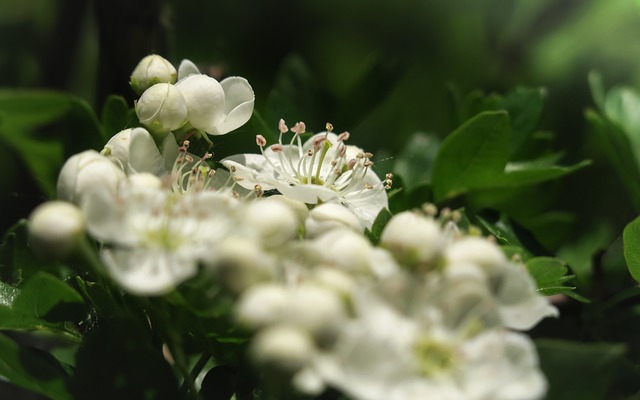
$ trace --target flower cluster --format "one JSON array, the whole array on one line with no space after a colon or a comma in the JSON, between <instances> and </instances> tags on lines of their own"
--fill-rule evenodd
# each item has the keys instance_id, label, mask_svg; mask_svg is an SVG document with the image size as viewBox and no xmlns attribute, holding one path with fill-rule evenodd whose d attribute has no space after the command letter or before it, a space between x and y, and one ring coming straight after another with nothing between
<instances>
[{"instance_id":1,"label":"flower cluster","mask_svg":"<svg viewBox=\"0 0 640 400\"><path fill-rule=\"evenodd\" d=\"M419 398L458 399L539 399L547 389L532 342L521 331L530 329L545 317L557 315L557 311L537 290L524 266L507 258L494 242L458 225L459 214L437 210L432 206L398 213L389 220L375 244L365 234L381 211L388 207L386 190L392 185L390 173L381 180L373 170L372 154L347 143L349 133L334 134L332 124L303 142L306 126L300 121L290 130L281 119L279 142L268 146L264 136L255 136L261 154L239 154L220 161L226 169L212 169L209 152L199 156L189 153L189 141L178 142L173 132L187 126L214 135L226 133L247 122L253 110L253 92L244 78L228 78L221 82L200 73L192 62L183 61L178 70L159 56L146 57L138 66L131 77L132 86L141 96L134 107L143 127L127 129L115 135L100 153L89 150L69 158L59 174L58 200L40 207L30 219L33 240L69 251L84 229L99 243L101 260L110 279L132 295L161 296L202 275L212 278L233 300L233 320L251 336L250 353L258 369L287 378L296 389L313 395L328 387L339 389L354 399L371 400Z\"/></svg>"}]
</instances>

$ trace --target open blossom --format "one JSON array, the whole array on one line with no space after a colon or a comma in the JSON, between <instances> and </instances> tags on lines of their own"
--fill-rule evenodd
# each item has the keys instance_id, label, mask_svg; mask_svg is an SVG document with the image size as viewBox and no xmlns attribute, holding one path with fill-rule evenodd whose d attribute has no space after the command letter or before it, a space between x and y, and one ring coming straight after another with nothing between
<instances>
[{"instance_id":1,"label":"open blossom","mask_svg":"<svg viewBox=\"0 0 640 400\"><path fill-rule=\"evenodd\" d=\"M262 154L245 154L228 157L221 162L240 178L239 184L249 189L257 184L266 189L277 189L281 194L309 204L335 202L343 205L355 214L363 227L370 227L380 211L389 205L385 189L390 183L390 178L382 182L371 168L373 164L371 160L372 155L356 147L344 144L350 135L346 132L339 135L329 131L314 135L303 144L299 135L304 132L304 123L298 123L292 130L292 136L289 144L283 144L283 136L289 130L281 120L279 144L266 147L266 140L260 135L256 140Z\"/></svg>"},{"instance_id":2,"label":"open blossom","mask_svg":"<svg viewBox=\"0 0 640 400\"><path fill-rule=\"evenodd\" d=\"M542 398L546 389L546 382L539 369L533 344L525 336L505 330L491 330L472 335L449 329L433 318L408 318L367 292L360 292L354 298L354 311L356 316L345 324L334 347L329 351L318 354L307 369L299 373L312 376L328 385L339 388L352 398L360 400L448 399L453 400L530 400Z\"/></svg>"},{"instance_id":3,"label":"open blossom","mask_svg":"<svg viewBox=\"0 0 640 400\"><path fill-rule=\"evenodd\" d=\"M234 228L236 224L238 201L228 194L212 191L190 192L186 195L173 192L162 186L159 178L143 173L144 179L137 175L130 176L121 186L116 195L107 191L93 191L84 205L88 229L92 236L106 243L101 255L107 269L113 278L129 292L144 295L155 295L164 293L196 274L198 265Z\"/></svg>"}]
</instances>

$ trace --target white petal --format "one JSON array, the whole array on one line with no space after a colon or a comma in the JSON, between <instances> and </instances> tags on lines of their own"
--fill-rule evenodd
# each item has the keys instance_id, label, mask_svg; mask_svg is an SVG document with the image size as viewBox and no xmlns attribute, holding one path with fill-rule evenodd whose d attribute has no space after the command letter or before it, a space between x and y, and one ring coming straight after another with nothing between
<instances>
[{"instance_id":1,"label":"white petal","mask_svg":"<svg viewBox=\"0 0 640 400\"><path fill-rule=\"evenodd\" d=\"M229 77L220 82L224 90L225 98L224 110L226 114L225 119L206 132L213 135L222 135L238 128L248 122L252 115L254 107L255 95L250 85L246 79L239 77Z\"/></svg>"},{"instance_id":2,"label":"white petal","mask_svg":"<svg viewBox=\"0 0 640 400\"><path fill-rule=\"evenodd\" d=\"M176 83L175 87L181 92L186 102L188 113L187 115L188 121L194 128L208 132L215 126L223 122L225 117L225 96L223 88L218 81L211 77L201 74L196 75L190 75Z\"/></svg>"},{"instance_id":3,"label":"white petal","mask_svg":"<svg viewBox=\"0 0 640 400\"><path fill-rule=\"evenodd\" d=\"M320 202L326 202L334 200L338 197L337 193L330 189L323 186L310 184L303 184L291 186L283 182L277 182L276 187L281 194L299 201L309 204L316 204Z\"/></svg>"},{"instance_id":4,"label":"white petal","mask_svg":"<svg viewBox=\"0 0 640 400\"><path fill-rule=\"evenodd\" d=\"M183 80L181 79L185 78L190 75L196 74L200 74L200 72L195 64L189 60L185 59L180 63L178 71L178 81Z\"/></svg>"},{"instance_id":5,"label":"white petal","mask_svg":"<svg viewBox=\"0 0 640 400\"><path fill-rule=\"evenodd\" d=\"M157 175L163 174L165 170L163 157L157 147L154 140L147 130L140 128L135 128L131 134L129 156L128 173L137 173L148 172Z\"/></svg>"},{"instance_id":6,"label":"white petal","mask_svg":"<svg viewBox=\"0 0 640 400\"><path fill-rule=\"evenodd\" d=\"M106 267L112 278L126 290L137 295L160 295L169 292L180 283L195 275L197 271L197 265L194 259L179 253L172 253L156 249L118 249L116 250L104 250L101 254Z\"/></svg>"},{"instance_id":7,"label":"white petal","mask_svg":"<svg viewBox=\"0 0 640 400\"><path fill-rule=\"evenodd\" d=\"M165 138L163 142L162 154L164 162L164 167L165 171L171 171L172 167L179 154L179 147L173 134L168 134Z\"/></svg>"},{"instance_id":8,"label":"white petal","mask_svg":"<svg viewBox=\"0 0 640 400\"><path fill-rule=\"evenodd\" d=\"M234 176L241 178L237 183L244 188L251 190L258 184L262 186L263 190L270 190L275 188L260 177L266 164L265 158L261 155L248 153L250 154L240 154L231 156L224 159L221 162L224 166L230 170L235 169Z\"/></svg>"},{"instance_id":9,"label":"white petal","mask_svg":"<svg viewBox=\"0 0 640 400\"><path fill-rule=\"evenodd\" d=\"M114 242L125 245L131 245L136 243L136 239L125 220L124 210L117 207L117 203L113 194L106 190L96 190L88 194L83 200L81 207L87 219L87 228L93 237L103 241Z\"/></svg>"}]
</instances>

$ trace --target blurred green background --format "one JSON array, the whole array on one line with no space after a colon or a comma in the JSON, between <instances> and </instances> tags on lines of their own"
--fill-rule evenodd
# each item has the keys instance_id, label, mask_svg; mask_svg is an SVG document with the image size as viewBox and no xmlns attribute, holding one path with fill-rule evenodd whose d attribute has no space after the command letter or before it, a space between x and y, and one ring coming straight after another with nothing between
<instances>
[{"instance_id":1,"label":"blurred green background","mask_svg":"<svg viewBox=\"0 0 640 400\"><path fill-rule=\"evenodd\" d=\"M139 60L149 53L159 53L177 65L184 57L197 63L202 71L219 78L238 74L248 79L256 92L256 109L268 127L275 129L281 117L292 123L303 119L310 131L321 131L329 120L338 132L350 130L351 141L378 155L377 169L382 173L395 169L407 143L418 132L437 142L461 123L457 107L471 91L505 93L519 86L545 89L544 109L537 133L545 153L561 151L567 165L589 158L594 163L565 179L516 190L489 191L466 198L463 205L480 210L487 207L505 214L532 233L544 253L557 254L566 260L584 285L582 293L602 300L631 284L621 253L620 235L624 226L640 212L585 119L585 110L596 107L587 82L590 71L599 71L607 88L622 84L640 90L640 3L636 0L349 0L272 0L145 0L0 0L0 169L0 199L4 207L0 219L2 232L53 195L52 185L65 158L89 145L99 149L100 143L84 144L83 125L69 123L78 119L63 117L41 124L25 125L32 146L15 138L18 133L2 125L11 113L15 90L40 89L60 91L74 95L69 114L83 112L86 119L99 118L107 95L122 95L131 107L135 96L128 85L129 75ZM554 337L625 342L626 336L619 334L631 317L625 314L605 323L601 319L604 308L577 308L566 319L541 325L541 336L550 331ZM235 133L214 139L218 158L240 151L256 151L253 138L263 126L252 122ZM620 348L564 348L565 353L590 359L609 356ZM636 390L623 378L621 393Z\"/></svg>"}]
</instances>

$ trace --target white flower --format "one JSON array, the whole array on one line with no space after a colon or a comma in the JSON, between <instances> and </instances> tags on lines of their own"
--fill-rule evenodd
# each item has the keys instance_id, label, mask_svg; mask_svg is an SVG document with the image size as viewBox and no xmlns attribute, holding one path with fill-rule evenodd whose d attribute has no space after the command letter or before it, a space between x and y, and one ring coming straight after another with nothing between
<instances>
[{"instance_id":1,"label":"white flower","mask_svg":"<svg viewBox=\"0 0 640 400\"><path fill-rule=\"evenodd\" d=\"M534 346L525 336L502 330L490 330L471 336L447 329L432 319L422 320L405 317L369 293L359 292L354 298L355 318L346 323L338 336L336 345L329 351L317 355L306 373L313 371L329 386L337 387L350 397L359 400L402 400L410 398L424 399L481 400L530 400L542 398L546 389L546 383L538 367Z\"/></svg>"},{"instance_id":2,"label":"white flower","mask_svg":"<svg viewBox=\"0 0 640 400\"><path fill-rule=\"evenodd\" d=\"M154 132L160 133L164 133L181 128L187 122L188 110L186 101L181 92L174 85L167 83L158 83L147 89L135 103L135 110L140 122Z\"/></svg>"},{"instance_id":3,"label":"white flower","mask_svg":"<svg viewBox=\"0 0 640 400\"><path fill-rule=\"evenodd\" d=\"M284 325L278 325L268 328L258 333L251 344L251 353L255 362L268 369L275 368L280 372L293 373L306 365L315 353L315 347L312 339L308 333L295 327Z\"/></svg>"},{"instance_id":4,"label":"white flower","mask_svg":"<svg viewBox=\"0 0 640 400\"><path fill-rule=\"evenodd\" d=\"M484 238L476 237L464 237L450 245L445 252L446 265L445 272L456 281L465 280L471 273L462 274L448 271L452 269L459 271L475 269L484 276L485 285L495 299L497 310L505 327L520 330L529 330L544 318L558 316L558 310L549 302L547 298L537 293L535 284L532 278L523 266L509 262L498 246Z\"/></svg>"},{"instance_id":5,"label":"white flower","mask_svg":"<svg viewBox=\"0 0 640 400\"><path fill-rule=\"evenodd\" d=\"M68 201L76 204L80 204L84 196L95 190L101 190L105 189L111 193L115 193L119 184L125 177L124 172L110 160L93 150L88 150L71 156L64 164L59 174L57 184L57 195L58 199Z\"/></svg>"},{"instance_id":6,"label":"white flower","mask_svg":"<svg viewBox=\"0 0 640 400\"><path fill-rule=\"evenodd\" d=\"M89 231L92 236L108 244L102 252L102 257L108 271L117 282L130 292L143 295L156 295L166 293L183 281L195 275L198 266L236 226L238 201L226 194L211 191L191 192L184 194L174 193L164 188L157 189L154 184L136 185L137 181L132 178L121 186L117 195L104 191L94 191L83 204Z\"/></svg>"},{"instance_id":7,"label":"white flower","mask_svg":"<svg viewBox=\"0 0 640 400\"><path fill-rule=\"evenodd\" d=\"M137 94L140 94L153 85L157 83L175 83L177 76L177 71L169 61L158 55L153 54L145 57L140 61L133 71L130 79L130 83L132 87Z\"/></svg>"},{"instance_id":8,"label":"white flower","mask_svg":"<svg viewBox=\"0 0 640 400\"><path fill-rule=\"evenodd\" d=\"M290 208L287 204L279 200L268 197L259 199L249 204L248 204L243 216L243 220L247 225L248 229L256 233L263 245L268 248L276 248L295 238L298 232L298 218L294 210Z\"/></svg>"},{"instance_id":9,"label":"white flower","mask_svg":"<svg viewBox=\"0 0 640 400\"><path fill-rule=\"evenodd\" d=\"M29 221L29 231L32 243L37 249L45 254L56 257L63 257L70 253L84 234L85 230L85 218L80 209L72 203L61 201L50 201L40 205L30 214Z\"/></svg>"},{"instance_id":10,"label":"white flower","mask_svg":"<svg viewBox=\"0 0 640 400\"><path fill-rule=\"evenodd\" d=\"M239 77L230 77L219 82L213 78L200 73L195 65L188 60L184 60L179 67L178 80L175 87L181 91L186 102L188 113L188 121L195 128L213 135L220 135L225 134L242 126L250 119L253 112L255 97L253 90L246 79Z\"/></svg>"},{"instance_id":11,"label":"white flower","mask_svg":"<svg viewBox=\"0 0 640 400\"><path fill-rule=\"evenodd\" d=\"M362 227L371 227L379 211L389 205L384 188L389 186L389 180L382 182L372 170L371 155L354 146L347 146L344 142L349 136L347 132L337 135L331 132L325 132L314 135L302 145L299 134L304 133L304 123L299 123L292 129L293 135L288 145L282 144L283 134L289 131L281 120L281 133L279 143L265 149L266 140L258 134L256 142L260 147L262 155L251 154L235 155L221 161L239 179L238 183L249 190L257 184L266 190L277 189L281 194L309 204L328 202L336 202L348 207L358 218Z\"/></svg>"}]
</instances>

